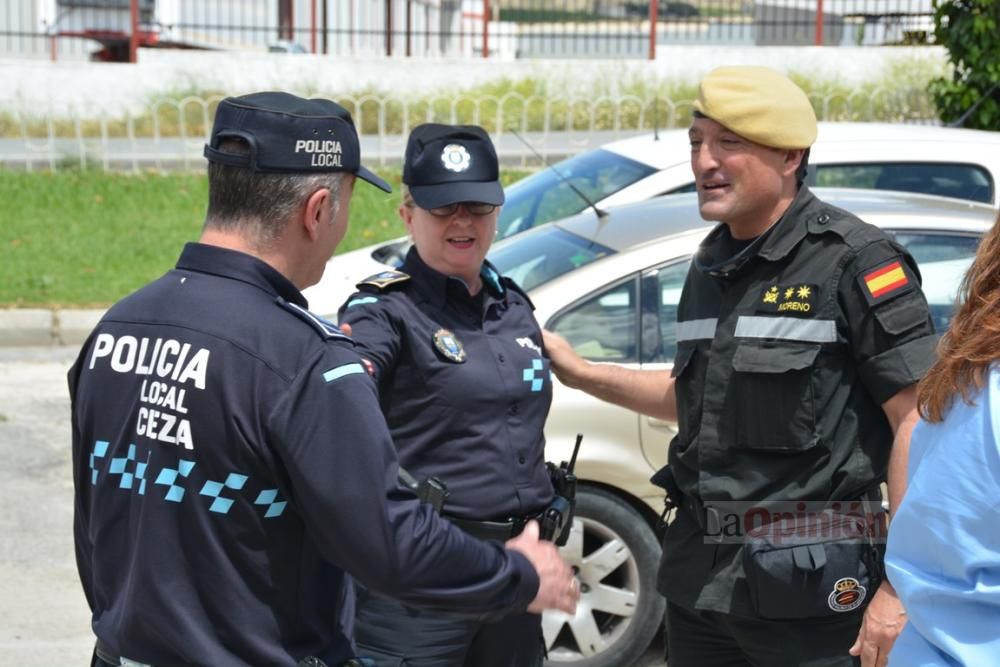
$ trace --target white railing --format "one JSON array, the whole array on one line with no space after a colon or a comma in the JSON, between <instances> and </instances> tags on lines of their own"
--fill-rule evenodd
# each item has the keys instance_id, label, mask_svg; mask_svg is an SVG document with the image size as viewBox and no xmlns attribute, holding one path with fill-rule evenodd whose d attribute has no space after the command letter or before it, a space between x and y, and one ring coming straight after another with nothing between
<instances>
[{"instance_id":1,"label":"white railing","mask_svg":"<svg viewBox=\"0 0 1000 667\"><path fill-rule=\"evenodd\" d=\"M556 159L619 138L649 131L686 126L690 118L691 100L652 99L632 95L585 97L526 96L513 91L498 97L461 95L414 100L388 95L341 96L336 100L351 110L362 140L362 157L368 162L383 164L400 161L410 128L424 122L467 123L482 125L490 132L505 162L536 165L532 147L547 159ZM27 169L99 168L106 170L201 170L205 164L201 153L211 127L213 111L221 96L161 99L138 111L111 116L94 107L81 108L58 118L46 112L0 111L0 164ZM937 123L937 115L927 92L923 88L858 90L849 94L815 94L811 97L820 119L838 121L882 121L906 123Z\"/></svg>"}]
</instances>

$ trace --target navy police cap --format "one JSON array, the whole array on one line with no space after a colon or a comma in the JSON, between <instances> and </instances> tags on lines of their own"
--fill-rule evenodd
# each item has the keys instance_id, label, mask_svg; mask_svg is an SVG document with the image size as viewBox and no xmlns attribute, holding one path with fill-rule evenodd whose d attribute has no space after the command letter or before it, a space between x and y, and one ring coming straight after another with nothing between
<instances>
[{"instance_id":1,"label":"navy police cap","mask_svg":"<svg viewBox=\"0 0 1000 667\"><path fill-rule=\"evenodd\" d=\"M415 203L422 208L431 209L461 202L480 202L502 206L505 199L503 189L499 181L499 168L497 154L487 132L480 127L469 125L447 125L430 123L416 126L410 134L405 153L402 181L407 185Z\"/></svg>"},{"instance_id":2,"label":"navy police cap","mask_svg":"<svg viewBox=\"0 0 1000 667\"><path fill-rule=\"evenodd\" d=\"M338 104L326 99L306 99L282 92L262 92L226 98L219 103L209 144L205 146L204 155L210 161L264 173L316 173L349 172L387 192L393 191L385 181L361 165L359 139L349 112ZM219 148L221 141L227 138L241 138L249 144L249 154L243 155L226 152Z\"/></svg>"}]
</instances>

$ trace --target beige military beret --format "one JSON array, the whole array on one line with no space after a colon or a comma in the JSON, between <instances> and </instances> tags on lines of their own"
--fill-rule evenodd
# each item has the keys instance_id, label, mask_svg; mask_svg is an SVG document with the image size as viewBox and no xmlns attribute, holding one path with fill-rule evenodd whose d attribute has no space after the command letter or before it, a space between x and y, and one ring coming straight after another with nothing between
<instances>
[{"instance_id":1,"label":"beige military beret","mask_svg":"<svg viewBox=\"0 0 1000 667\"><path fill-rule=\"evenodd\" d=\"M813 145L817 135L817 122L815 113L805 93L785 75L769 68L753 66L728 66L714 69L702 79L694 109L743 137L766 146L785 149L803 149Z\"/></svg>"}]
</instances>

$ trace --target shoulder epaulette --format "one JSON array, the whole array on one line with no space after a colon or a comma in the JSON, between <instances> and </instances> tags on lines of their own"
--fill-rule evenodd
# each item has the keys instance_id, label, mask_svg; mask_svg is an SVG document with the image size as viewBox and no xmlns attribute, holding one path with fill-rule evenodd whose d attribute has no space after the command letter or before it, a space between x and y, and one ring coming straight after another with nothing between
<instances>
[{"instance_id":1,"label":"shoulder epaulette","mask_svg":"<svg viewBox=\"0 0 1000 667\"><path fill-rule=\"evenodd\" d=\"M400 284L410 279L409 275L400 271L388 270L373 275L358 283L356 287L370 286L376 288L377 291L383 291L390 286L396 284Z\"/></svg>"},{"instance_id":2,"label":"shoulder epaulette","mask_svg":"<svg viewBox=\"0 0 1000 667\"><path fill-rule=\"evenodd\" d=\"M284 309L310 325L319 333L324 340L335 339L342 339L350 341L351 339L346 335L333 323L296 304L291 303L280 297L276 297L276 303Z\"/></svg>"},{"instance_id":3,"label":"shoulder epaulette","mask_svg":"<svg viewBox=\"0 0 1000 667\"><path fill-rule=\"evenodd\" d=\"M809 219L808 224L809 231L816 234L831 232L835 233L849 246L856 249L885 236L879 229L861 220L854 214L824 202L821 209L814 217Z\"/></svg>"}]
</instances>

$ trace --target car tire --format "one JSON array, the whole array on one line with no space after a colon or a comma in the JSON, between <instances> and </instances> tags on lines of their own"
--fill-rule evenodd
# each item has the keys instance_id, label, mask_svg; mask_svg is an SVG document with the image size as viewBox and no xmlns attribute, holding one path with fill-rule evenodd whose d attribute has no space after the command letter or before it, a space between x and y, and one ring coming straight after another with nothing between
<instances>
[{"instance_id":1,"label":"car tire","mask_svg":"<svg viewBox=\"0 0 1000 667\"><path fill-rule=\"evenodd\" d=\"M546 611L543 616L543 632L548 654L547 666L571 663L575 667L631 667L642 656L662 626L666 600L656 591L656 575L661 548L654 532L645 519L628 503L614 494L599 488L582 487L577 491L576 512L569 540L560 550L564 558L577 572L582 594L574 617L557 611Z\"/></svg>"}]
</instances>

